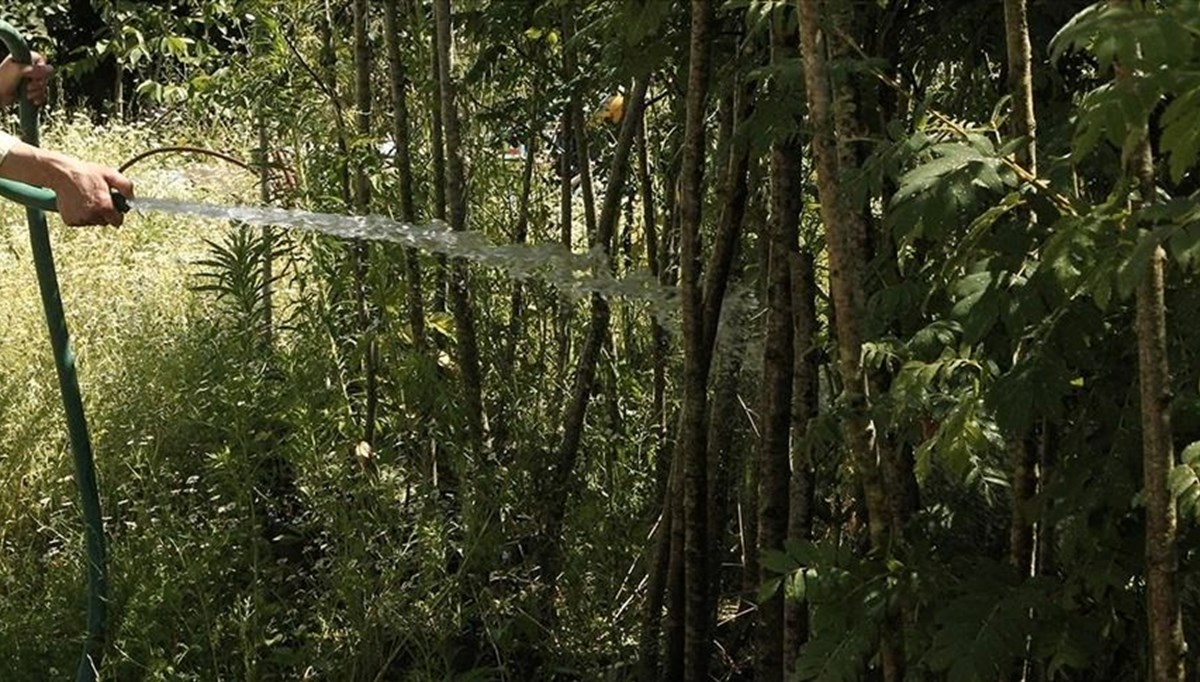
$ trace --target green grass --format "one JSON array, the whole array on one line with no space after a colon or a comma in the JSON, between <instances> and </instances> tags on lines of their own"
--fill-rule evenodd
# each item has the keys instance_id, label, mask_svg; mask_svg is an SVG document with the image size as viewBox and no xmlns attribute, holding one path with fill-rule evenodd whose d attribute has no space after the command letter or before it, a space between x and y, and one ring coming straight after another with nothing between
<instances>
[{"instance_id":1,"label":"green grass","mask_svg":"<svg viewBox=\"0 0 1200 682\"><path fill-rule=\"evenodd\" d=\"M146 494L171 488L162 485L165 427L177 422L186 405L177 390L187 370L175 353L201 320L212 314L212 303L191 291L189 275L206 248L202 238L221 231L221 226L147 216L131 216L125 228L68 229L52 218L52 233L65 309L79 359L81 383L90 417L109 535L113 538L111 557L115 617L131 616L135 625L143 602L157 598L142 592L147 572L167 568L157 557L166 530L140 529L136 517L155 503ZM0 206L0 300L4 301L0 334L0 550L0 659L9 679L60 679L74 667L84 626L81 526L56 382L32 264L23 208L7 202ZM114 166L137 150L163 143L146 128L132 127L100 129L80 120L52 122L43 134L44 145ZM130 171L141 194L189 192L181 176L167 171L180 160L156 159ZM182 167L196 174L205 170L193 160ZM180 581L178 576L160 576L163 586ZM181 520L164 513L161 523L176 524ZM157 621L153 627L169 633L173 626Z\"/></svg>"}]
</instances>

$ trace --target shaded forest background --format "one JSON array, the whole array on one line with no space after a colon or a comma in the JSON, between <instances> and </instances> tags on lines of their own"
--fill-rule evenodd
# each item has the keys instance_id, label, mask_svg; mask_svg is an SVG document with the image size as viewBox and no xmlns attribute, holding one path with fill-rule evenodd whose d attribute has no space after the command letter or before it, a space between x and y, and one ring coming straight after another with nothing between
<instances>
[{"instance_id":1,"label":"shaded forest background","mask_svg":"<svg viewBox=\"0 0 1200 682\"><path fill-rule=\"evenodd\" d=\"M589 279L657 282L672 295L567 296L545 271L523 280L452 254L164 216L133 216L124 231L56 231L61 274L94 433L112 570L108 635L96 653L100 680L1193 680L1200 600L1195 521L1200 504L1199 210L1195 168L1200 149L1200 5L1189 1L939 0L351 0L8 2L4 17L25 30L60 73L44 118L48 145L116 166L156 148L205 147L231 159L178 150L132 161L139 194L368 214L480 232L499 245L557 245L596 255ZM19 208L5 205L0 281L6 319L0 346L0 666L9 680L59 679L76 666L84 626L82 531Z\"/></svg>"}]
</instances>

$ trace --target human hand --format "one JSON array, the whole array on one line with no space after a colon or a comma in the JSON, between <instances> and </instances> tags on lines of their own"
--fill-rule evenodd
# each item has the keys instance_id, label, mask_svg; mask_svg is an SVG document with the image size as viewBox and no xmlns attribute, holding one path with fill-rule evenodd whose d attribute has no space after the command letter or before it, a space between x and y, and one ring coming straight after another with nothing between
<instances>
[{"instance_id":1,"label":"human hand","mask_svg":"<svg viewBox=\"0 0 1200 682\"><path fill-rule=\"evenodd\" d=\"M26 79L26 93L30 101L36 106L42 106L47 102L48 81L53 72L53 68L47 64L45 58L37 53L31 53L32 64L19 64L10 56L0 62L0 105L9 105L16 101L18 90L22 80Z\"/></svg>"},{"instance_id":2,"label":"human hand","mask_svg":"<svg viewBox=\"0 0 1200 682\"><path fill-rule=\"evenodd\" d=\"M112 194L114 190L129 199L134 196L132 182L115 169L109 167L60 155L53 164L55 171L48 185L56 192L59 213L65 223L70 226L101 225L121 226L124 216L114 205Z\"/></svg>"}]
</instances>

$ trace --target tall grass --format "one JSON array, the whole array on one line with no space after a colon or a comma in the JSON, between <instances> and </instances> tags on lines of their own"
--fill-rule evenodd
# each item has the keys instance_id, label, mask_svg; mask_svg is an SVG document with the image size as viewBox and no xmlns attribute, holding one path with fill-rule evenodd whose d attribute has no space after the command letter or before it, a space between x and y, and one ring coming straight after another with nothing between
<instances>
[{"instance_id":1,"label":"tall grass","mask_svg":"<svg viewBox=\"0 0 1200 682\"><path fill-rule=\"evenodd\" d=\"M435 359L414 355L403 329L380 330L385 407L372 463L357 457L354 316L347 294L343 246L327 240L288 241L273 344L266 344L244 288L253 278L225 276L244 266L255 235L230 226L154 215L131 215L123 229L52 229L65 306L79 360L110 547L111 634L102 676L107 680L367 680L516 679L506 665L532 642L553 642L568 653L560 670L612 665L614 652L630 650L636 609L610 606L630 601L634 586L621 584L644 541L638 515L611 514L621 489L634 501L650 480L640 473L590 477L574 513L594 520L568 526L570 547L559 631L551 632L525 609L539 602L537 577L529 575L519 542L528 534L528 496L550 444L536 411L515 415L512 430L523 438L517 458L503 466L456 448L456 382L447 353ZM85 634L83 539L58 393L20 206L0 203L0 555L0 680L63 679L73 669ZM142 196L184 196L222 201L254 201L253 177L199 158L153 157L129 172ZM52 120L43 133L46 145L113 165L153 146L186 142L189 135L141 126L97 127L83 120ZM379 309L396 318L405 294L390 272L401 256L382 247L375 251ZM482 475L450 502L433 486L428 468L435 455ZM229 150L242 147L236 130L192 135ZM588 447L604 452L624 441L620 433L595 431Z\"/></svg>"}]
</instances>

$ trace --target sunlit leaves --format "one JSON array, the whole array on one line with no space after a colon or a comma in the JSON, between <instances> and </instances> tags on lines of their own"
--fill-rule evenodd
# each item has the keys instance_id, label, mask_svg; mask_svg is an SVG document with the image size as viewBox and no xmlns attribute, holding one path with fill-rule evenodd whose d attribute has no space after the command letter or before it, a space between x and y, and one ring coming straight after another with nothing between
<instances>
[{"instance_id":1,"label":"sunlit leaves","mask_svg":"<svg viewBox=\"0 0 1200 682\"><path fill-rule=\"evenodd\" d=\"M899 178L899 188L893 197L890 215L901 243L908 243L923 237L940 238L950 226L961 223L963 218L975 209L980 191L1001 193L1015 186L1015 178L986 136L976 135L967 142L957 141L935 142L917 151L925 159Z\"/></svg>"},{"instance_id":2,"label":"sunlit leaves","mask_svg":"<svg viewBox=\"0 0 1200 682\"><path fill-rule=\"evenodd\" d=\"M1200 32L1200 13L1194 3L1184 2L1157 8L1155 4L1145 3L1133 9L1112 6L1108 3L1099 3L1076 16L1054 39L1052 55L1056 59L1070 51L1086 51L1095 59L1102 77L1119 69L1128 76L1118 85L1107 83L1087 94L1080 106L1072 157L1076 162L1091 152L1099 141L1104 140L1128 153L1134 143L1144 135L1156 108L1166 97L1170 102L1160 119L1163 130L1161 149L1170 159L1170 173L1175 182L1179 182L1200 155L1200 135L1192 123L1200 109L1200 81L1196 75L1196 40Z\"/></svg>"},{"instance_id":3,"label":"sunlit leaves","mask_svg":"<svg viewBox=\"0 0 1200 682\"><path fill-rule=\"evenodd\" d=\"M1185 448L1181 454L1181 463L1174 467L1170 475L1170 485L1172 494L1177 498L1180 514L1187 516L1200 517L1200 442L1196 442Z\"/></svg>"},{"instance_id":4,"label":"sunlit leaves","mask_svg":"<svg viewBox=\"0 0 1200 682\"><path fill-rule=\"evenodd\" d=\"M1200 126L1196 125L1197 114L1200 110L1200 78L1192 74L1181 74L1179 79L1189 81L1186 88L1169 104L1163 113L1160 123L1163 129L1160 146L1169 156L1169 169L1172 180L1178 183L1195 163L1200 152Z\"/></svg>"}]
</instances>

